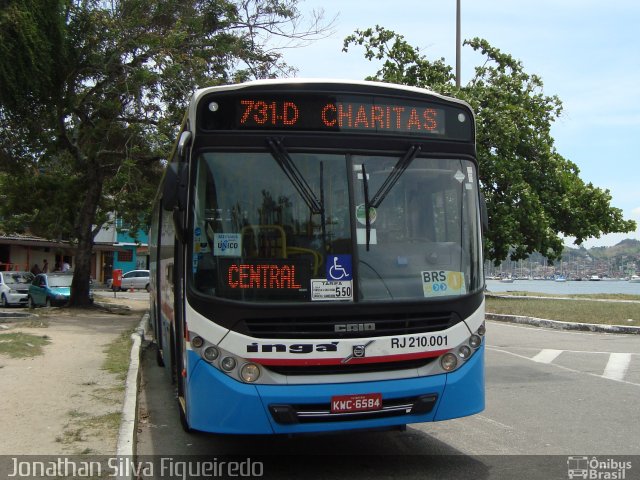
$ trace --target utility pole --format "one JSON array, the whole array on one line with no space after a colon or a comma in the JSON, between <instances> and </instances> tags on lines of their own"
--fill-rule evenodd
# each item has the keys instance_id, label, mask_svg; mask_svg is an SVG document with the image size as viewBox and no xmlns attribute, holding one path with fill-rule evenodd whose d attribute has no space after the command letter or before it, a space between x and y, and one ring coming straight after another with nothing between
<instances>
[{"instance_id":1,"label":"utility pole","mask_svg":"<svg viewBox=\"0 0 640 480\"><path fill-rule=\"evenodd\" d=\"M460 8L461 0L456 0L456 86L459 90L461 83L461 57L461 18Z\"/></svg>"}]
</instances>

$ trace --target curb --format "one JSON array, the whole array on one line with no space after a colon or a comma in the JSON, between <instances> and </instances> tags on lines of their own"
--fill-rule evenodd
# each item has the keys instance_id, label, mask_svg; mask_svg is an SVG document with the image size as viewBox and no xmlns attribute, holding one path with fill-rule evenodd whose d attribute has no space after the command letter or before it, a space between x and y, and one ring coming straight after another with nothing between
<instances>
[{"instance_id":1,"label":"curb","mask_svg":"<svg viewBox=\"0 0 640 480\"><path fill-rule=\"evenodd\" d=\"M135 454L136 437L137 431L138 390L140 378L140 364L141 346L149 317L149 313L147 311L142 317L136 332L131 335L133 342L130 355L130 363L125 384L125 396L122 411L122 416L118 434L116 452L116 456L132 458Z\"/></svg>"},{"instance_id":2,"label":"curb","mask_svg":"<svg viewBox=\"0 0 640 480\"><path fill-rule=\"evenodd\" d=\"M13 321L22 319L35 317L38 316L34 313L16 312L0 312L0 323L8 323Z\"/></svg>"},{"instance_id":3,"label":"curb","mask_svg":"<svg viewBox=\"0 0 640 480\"><path fill-rule=\"evenodd\" d=\"M489 320L528 325L561 330L576 331L581 331L599 333L632 334L640 335L640 327L631 326L579 323L566 322L522 316L486 313L485 318Z\"/></svg>"}]
</instances>

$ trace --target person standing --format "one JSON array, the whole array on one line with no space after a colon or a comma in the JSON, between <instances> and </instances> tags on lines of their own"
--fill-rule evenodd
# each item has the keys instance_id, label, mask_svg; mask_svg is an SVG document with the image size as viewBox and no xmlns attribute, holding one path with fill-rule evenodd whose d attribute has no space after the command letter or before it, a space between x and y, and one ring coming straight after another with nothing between
<instances>
[{"instance_id":1,"label":"person standing","mask_svg":"<svg viewBox=\"0 0 640 480\"><path fill-rule=\"evenodd\" d=\"M64 272L68 272L70 269L70 265L67 261L63 259L62 264L61 271Z\"/></svg>"},{"instance_id":2,"label":"person standing","mask_svg":"<svg viewBox=\"0 0 640 480\"><path fill-rule=\"evenodd\" d=\"M43 261L42 273L48 273L49 268L48 263L48 262L45 258Z\"/></svg>"}]
</instances>

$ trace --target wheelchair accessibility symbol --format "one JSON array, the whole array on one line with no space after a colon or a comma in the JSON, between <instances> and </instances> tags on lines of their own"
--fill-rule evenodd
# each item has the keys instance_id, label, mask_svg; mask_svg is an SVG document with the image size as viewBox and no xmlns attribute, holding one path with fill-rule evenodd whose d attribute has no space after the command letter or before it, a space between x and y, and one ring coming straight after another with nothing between
<instances>
[{"instance_id":1,"label":"wheelchair accessibility symbol","mask_svg":"<svg viewBox=\"0 0 640 480\"><path fill-rule=\"evenodd\" d=\"M342 281L348 281L352 280L352 266L351 255L330 255L327 260L326 269L326 276L327 280Z\"/></svg>"}]
</instances>

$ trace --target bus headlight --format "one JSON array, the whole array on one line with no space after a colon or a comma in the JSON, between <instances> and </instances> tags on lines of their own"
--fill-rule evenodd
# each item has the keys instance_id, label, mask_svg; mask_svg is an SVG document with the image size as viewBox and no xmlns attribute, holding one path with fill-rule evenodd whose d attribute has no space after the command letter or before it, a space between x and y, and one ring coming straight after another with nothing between
<instances>
[{"instance_id":1,"label":"bus headlight","mask_svg":"<svg viewBox=\"0 0 640 480\"><path fill-rule=\"evenodd\" d=\"M208 362L212 362L216 360L217 359L219 355L219 351L216 347L212 346L208 346L203 352L203 356Z\"/></svg>"},{"instance_id":2,"label":"bus headlight","mask_svg":"<svg viewBox=\"0 0 640 480\"><path fill-rule=\"evenodd\" d=\"M462 359L468 359L471 355L471 350L468 346L464 345L458 349L458 356Z\"/></svg>"},{"instance_id":3,"label":"bus headlight","mask_svg":"<svg viewBox=\"0 0 640 480\"><path fill-rule=\"evenodd\" d=\"M443 369L448 372L453 371L457 367L458 361L456 355L452 353L446 353L441 357L440 362Z\"/></svg>"},{"instance_id":4,"label":"bus headlight","mask_svg":"<svg viewBox=\"0 0 640 480\"><path fill-rule=\"evenodd\" d=\"M480 336L474 334L473 336L472 334L469 340L469 344L472 348L476 349L479 348L482 342L482 340Z\"/></svg>"},{"instance_id":5,"label":"bus headlight","mask_svg":"<svg viewBox=\"0 0 640 480\"><path fill-rule=\"evenodd\" d=\"M260 369L258 365L251 363L243 365L240 371L240 375L243 380L248 383L254 382L259 378L260 374Z\"/></svg>"},{"instance_id":6,"label":"bus headlight","mask_svg":"<svg viewBox=\"0 0 640 480\"><path fill-rule=\"evenodd\" d=\"M191 339L191 345L196 348L201 348L204 343L204 342L203 338L199 336L196 336Z\"/></svg>"},{"instance_id":7,"label":"bus headlight","mask_svg":"<svg viewBox=\"0 0 640 480\"><path fill-rule=\"evenodd\" d=\"M235 358L229 356L223 358L220 363L221 368L225 371L229 372L233 370L236 366L237 363Z\"/></svg>"}]
</instances>

